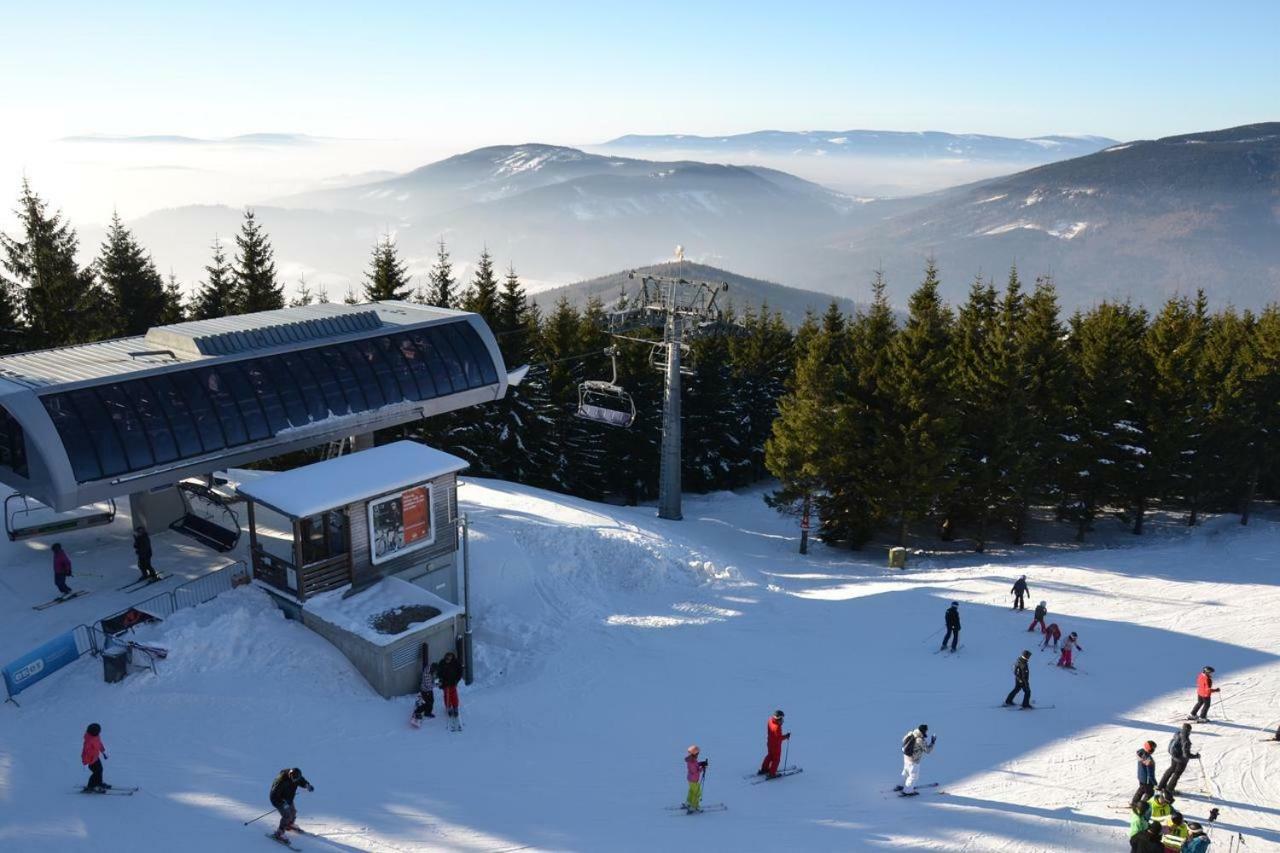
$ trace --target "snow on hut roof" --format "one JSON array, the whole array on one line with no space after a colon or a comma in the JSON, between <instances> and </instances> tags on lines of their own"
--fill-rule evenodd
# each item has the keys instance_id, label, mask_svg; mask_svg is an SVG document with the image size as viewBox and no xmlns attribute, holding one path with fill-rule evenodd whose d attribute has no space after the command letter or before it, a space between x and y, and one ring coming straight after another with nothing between
<instances>
[{"instance_id":1,"label":"snow on hut roof","mask_svg":"<svg viewBox=\"0 0 1280 853\"><path fill-rule=\"evenodd\" d=\"M236 490L247 498L267 505L294 518L302 518L389 493L468 468L468 463L458 457L416 442L399 441L393 443L262 477L240 485Z\"/></svg>"}]
</instances>

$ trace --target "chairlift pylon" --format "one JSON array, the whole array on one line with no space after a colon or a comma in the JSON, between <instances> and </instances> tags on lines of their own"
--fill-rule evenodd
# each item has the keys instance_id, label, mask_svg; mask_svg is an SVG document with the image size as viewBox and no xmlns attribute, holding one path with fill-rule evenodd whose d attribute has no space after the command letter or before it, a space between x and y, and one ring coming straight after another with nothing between
<instances>
[{"instance_id":1,"label":"chairlift pylon","mask_svg":"<svg viewBox=\"0 0 1280 853\"><path fill-rule=\"evenodd\" d=\"M604 351L611 357L612 375L610 381L596 380L586 380L579 384L579 401L576 415L581 418L611 426L628 428L634 423L636 416L636 407L630 394L617 383L617 348L612 346Z\"/></svg>"}]
</instances>

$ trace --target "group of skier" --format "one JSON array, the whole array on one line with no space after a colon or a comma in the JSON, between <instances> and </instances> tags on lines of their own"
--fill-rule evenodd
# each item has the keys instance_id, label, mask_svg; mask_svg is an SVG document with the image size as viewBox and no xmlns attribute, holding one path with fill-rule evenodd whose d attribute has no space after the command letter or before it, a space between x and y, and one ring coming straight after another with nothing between
<instances>
[{"instance_id":1,"label":"group of skier","mask_svg":"<svg viewBox=\"0 0 1280 853\"><path fill-rule=\"evenodd\" d=\"M1191 746L1191 723L1184 723L1168 745L1170 764L1157 784L1155 756L1156 742L1147 740L1137 752L1138 788L1130 803L1131 814L1129 832L1130 849L1136 853L1153 853L1170 849L1202 853L1211 842L1200 823L1186 821L1173 804L1178 783L1190 759L1200 757ZM1217 819L1217 808L1210 810L1209 821Z\"/></svg>"},{"instance_id":2,"label":"group of skier","mask_svg":"<svg viewBox=\"0 0 1280 853\"><path fill-rule=\"evenodd\" d=\"M446 653L440 662L424 665L420 685L420 689L410 723L418 728L424 718L434 718L434 688L437 683L441 686L446 713L451 730L460 730L458 684L463 680L464 672L461 662L451 650Z\"/></svg>"}]
</instances>

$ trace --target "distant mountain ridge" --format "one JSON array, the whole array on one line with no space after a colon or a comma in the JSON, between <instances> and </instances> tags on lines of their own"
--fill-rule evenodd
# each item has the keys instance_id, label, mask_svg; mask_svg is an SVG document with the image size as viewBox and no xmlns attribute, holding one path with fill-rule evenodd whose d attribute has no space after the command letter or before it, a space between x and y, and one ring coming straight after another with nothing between
<instances>
[{"instance_id":1,"label":"distant mountain ridge","mask_svg":"<svg viewBox=\"0 0 1280 853\"><path fill-rule=\"evenodd\" d=\"M613 139L596 147L620 152L649 150L684 151L722 158L750 154L803 155L843 157L954 158L1031 163L1042 163L1086 155L1116 144L1116 140L1100 136L1053 135L1022 139L981 134L957 134L933 131L917 132L862 130L796 132L766 130L725 136L703 136L679 134L655 135L630 134Z\"/></svg>"}]
</instances>

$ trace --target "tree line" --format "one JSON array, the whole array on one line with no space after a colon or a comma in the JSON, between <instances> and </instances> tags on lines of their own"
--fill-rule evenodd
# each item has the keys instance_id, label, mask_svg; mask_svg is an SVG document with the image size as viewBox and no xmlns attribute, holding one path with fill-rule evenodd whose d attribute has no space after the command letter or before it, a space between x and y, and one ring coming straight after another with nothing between
<instances>
[{"instance_id":1,"label":"tree line","mask_svg":"<svg viewBox=\"0 0 1280 853\"><path fill-rule=\"evenodd\" d=\"M963 305L954 311L940 299L938 271L930 262L901 323L886 302L884 281L876 277L871 306L849 318L835 306L798 333L796 365L767 444L767 468L782 484L771 500L785 510L808 503L817 515L819 537L857 547L887 528L901 545L913 524L933 522L944 539L965 533L981 552L996 528L1021 543L1033 507L1049 507L1083 539L1101 514L1114 511L1139 535L1152 507L1183 512L1189 525L1204 511L1236 511L1247 524L1250 504L1262 489L1274 492L1280 460L1280 306L1260 311L1208 310L1204 293L1170 298L1154 315L1127 302L1103 302L1062 322L1054 283L1040 277L1028 293L1014 268L1002 290L989 281L975 280Z\"/></svg>"}]
</instances>

